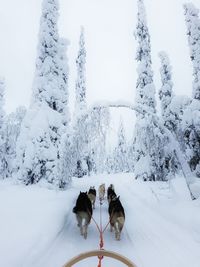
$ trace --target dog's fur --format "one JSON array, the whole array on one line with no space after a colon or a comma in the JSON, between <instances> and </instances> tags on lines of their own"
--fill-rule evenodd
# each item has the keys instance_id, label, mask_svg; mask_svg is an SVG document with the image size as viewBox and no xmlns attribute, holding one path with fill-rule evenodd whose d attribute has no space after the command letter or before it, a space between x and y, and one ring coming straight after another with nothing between
<instances>
[{"instance_id":1,"label":"dog's fur","mask_svg":"<svg viewBox=\"0 0 200 267\"><path fill-rule=\"evenodd\" d=\"M80 193L78 197L76 202L76 206L73 208L73 212L76 214L76 218L78 223L78 227L80 227L81 236L82 234L86 240L87 236L87 229L89 224L91 220L92 214L92 205L90 200L87 194L87 192L81 192L80 190Z\"/></svg>"},{"instance_id":2,"label":"dog's fur","mask_svg":"<svg viewBox=\"0 0 200 267\"><path fill-rule=\"evenodd\" d=\"M88 196L92 204L93 209L95 209L96 194L96 190L94 186L91 186L88 192Z\"/></svg>"},{"instance_id":3,"label":"dog's fur","mask_svg":"<svg viewBox=\"0 0 200 267\"><path fill-rule=\"evenodd\" d=\"M104 200L105 194L105 183L103 184L101 184L98 189L99 197L100 202L102 202Z\"/></svg>"},{"instance_id":4,"label":"dog's fur","mask_svg":"<svg viewBox=\"0 0 200 267\"><path fill-rule=\"evenodd\" d=\"M125 220L125 214L124 209L119 199L119 195L118 197L114 196L113 195L109 204L109 210L108 208L110 219L110 227L111 233L114 227L115 232L115 236L116 240L120 240L121 232L123 228Z\"/></svg>"},{"instance_id":5,"label":"dog's fur","mask_svg":"<svg viewBox=\"0 0 200 267\"><path fill-rule=\"evenodd\" d=\"M116 196L115 190L114 189L114 185L112 184L111 183L107 190L107 197L108 203L110 203L112 198Z\"/></svg>"}]
</instances>

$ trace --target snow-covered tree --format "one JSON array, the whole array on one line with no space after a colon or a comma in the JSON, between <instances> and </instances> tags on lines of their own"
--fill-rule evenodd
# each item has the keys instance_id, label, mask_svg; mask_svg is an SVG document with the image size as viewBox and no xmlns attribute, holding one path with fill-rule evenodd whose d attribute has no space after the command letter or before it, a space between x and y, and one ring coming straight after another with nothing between
<instances>
[{"instance_id":1,"label":"snow-covered tree","mask_svg":"<svg viewBox=\"0 0 200 267\"><path fill-rule=\"evenodd\" d=\"M4 97L5 91L5 82L4 78L0 77L0 179L2 179L6 177L7 168L6 157L5 137L4 127L5 123L5 116L4 105L5 101Z\"/></svg>"},{"instance_id":2,"label":"snow-covered tree","mask_svg":"<svg viewBox=\"0 0 200 267\"><path fill-rule=\"evenodd\" d=\"M42 13L40 24L38 51L33 89L33 93L31 106L26 115L22 124L22 129L19 137L17 150L18 156L19 179L26 184L35 183L42 179L54 184L59 187L64 187L67 183L59 173L60 167L60 153L61 137L66 130L67 125L69 121L68 105L68 68L66 54L65 56L67 42L59 37L57 25L58 19L58 0L43 0Z\"/></svg>"},{"instance_id":3,"label":"snow-covered tree","mask_svg":"<svg viewBox=\"0 0 200 267\"><path fill-rule=\"evenodd\" d=\"M76 116L79 115L80 112L85 112L86 108L87 108L86 103L86 73L85 75L86 70L85 66L86 62L86 51L85 46L84 29L85 28L81 27L81 32L79 42L79 48L78 55L76 60L77 72L77 77L75 91L75 98L76 96L75 104L75 108Z\"/></svg>"},{"instance_id":4,"label":"snow-covered tree","mask_svg":"<svg viewBox=\"0 0 200 267\"><path fill-rule=\"evenodd\" d=\"M167 128L171 130L173 126L172 124L171 126L171 121L169 120L170 114L170 105L173 97L172 86L173 88L172 75L172 68L169 59L168 54L167 56L166 52L160 52L159 55L161 62L160 72L161 76L161 80L162 86L159 92L159 97L161 101L161 110L164 123Z\"/></svg>"},{"instance_id":5,"label":"snow-covered tree","mask_svg":"<svg viewBox=\"0 0 200 267\"><path fill-rule=\"evenodd\" d=\"M128 152L127 142L126 140L124 127L123 122L124 121L120 120L120 123L118 131L118 141L117 146L114 151L115 167L115 172L128 172L129 170Z\"/></svg>"},{"instance_id":6,"label":"snow-covered tree","mask_svg":"<svg viewBox=\"0 0 200 267\"><path fill-rule=\"evenodd\" d=\"M59 172L60 164L59 166L60 158L60 141L66 127L62 123L62 116L57 112L44 103L42 106L38 107L37 105L33 106L28 110L22 123L20 135L17 142L17 161L19 170L18 175L18 179L23 181L26 185L36 183L42 180L41 182L47 182L53 184L57 187L61 188L65 186L66 182L63 177L60 176Z\"/></svg>"},{"instance_id":7,"label":"snow-covered tree","mask_svg":"<svg viewBox=\"0 0 200 267\"><path fill-rule=\"evenodd\" d=\"M192 3L188 3L184 5L185 17L186 24L187 28L187 32L188 40L190 51L190 57L192 61L193 65L193 74L194 78L193 85L193 98L196 99L200 100L200 24L199 9L197 9Z\"/></svg>"},{"instance_id":8,"label":"snow-covered tree","mask_svg":"<svg viewBox=\"0 0 200 267\"><path fill-rule=\"evenodd\" d=\"M61 156L59 167L60 168L59 172L66 182L68 185L71 181L71 179L74 175L76 170L77 158L75 146L75 143L73 129L68 129L68 131L62 136L60 150L60 158Z\"/></svg>"},{"instance_id":9,"label":"snow-covered tree","mask_svg":"<svg viewBox=\"0 0 200 267\"><path fill-rule=\"evenodd\" d=\"M40 22L39 40L37 49L38 53L36 62L35 79L34 77L33 92L32 103L41 102L46 102L50 108L64 114L66 110L68 101L68 93L67 89L68 77L68 68L66 56L66 51L67 41L59 37L58 32L57 24L59 15L58 12L59 7L57 0L43 0L42 10L42 14Z\"/></svg>"},{"instance_id":10,"label":"snow-covered tree","mask_svg":"<svg viewBox=\"0 0 200 267\"><path fill-rule=\"evenodd\" d=\"M143 0L138 0L138 11L137 18L138 18L135 35L138 42L138 46L137 50L136 59L139 65L138 68L138 76L136 90L136 107L141 112L137 112L137 118L135 126L134 149L134 163L136 177L140 177L146 180L154 180L161 179L160 174L158 169L161 167L162 163L160 162L161 158L160 152L162 148L160 143L160 137L158 140L158 136L160 133L154 122L156 109L155 92L153 81L153 75L151 57L151 48L149 31L147 26L146 15L144 4Z\"/></svg>"},{"instance_id":11,"label":"snow-covered tree","mask_svg":"<svg viewBox=\"0 0 200 267\"><path fill-rule=\"evenodd\" d=\"M155 114L156 109L155 108L156 104L155 97L155 90L153 82L153 76L151 56L151 51L150 36L147 24L146 17L146 13L143 0L138 0L138 5L137 24L136 29L135 36L138 42L138 46L136 54L136 59L138 62L138 70L137 68L138 75L136 87L137 87L136 94L136 105L141 109L147 109ZM137 114L141 118L141 113Z\"/></svg>"},{"instance_id":12,"label":"snow-covered tree","mask_svg":"<svg viewBox=\"0 0 200 267\"><path fill-rule=\"evenodd\" d=\"M87 163L86 161L88 157L89 152L88 147L88 138L87 134L88 134L86 129L87 125L88 117L86 101L86 76L85 72L86 72L85 68L86 60L86 53L84 35L84 30L82 26L81 30L79 42L79 48L78 55L76 60L77 74L77 78L75 88L75 104L73 134L74 132L74 140L75 144L74 146L76 158L76 167L75 174L77 177L81 177L87 173Z\"/></svg>"},{"instance_id":13,"label":"snow-covered tree","mask_svg":"<svg viewBox=\"0 0 200 267\"><path fill-rule=\"evenodd\" d=\"M170 104L168 108L169 110L168 122L167 127L175 135L177 140L180 142L181 146L183 146L182 143L182 129L181 124L183 117L184 112L186 109L189 104L190 106L191 100L192 99L186 96L174 96L172 99Z\"/></svg>"},{"instance_id":14,"label":"snow-covered tree","mask_svg":"<svg viewBox=\"0 0 200 267\"><path fill-rule=\"evenodd\" d=\"M89 151L93 151L88 155L90 155L90 159L92 163L92 166L94 166L94 170L98 173L103 173L105 169L106 159L106 137L109 124L110 120L110 117L109 108L96 105L90 109L89 114L89 118L87 126L87 130L89 139Z\"/></svg>"},{"instance_id":15,"label":"snow-covered tree","mask_svg":"<svg viewBox=\"0 0 200 267\"><path fill-rule=\"evenodd\" d=\"M199 100L195 99L194 98L191 102L185 109L182 117L181 126L183 141L183 145L187 160L190 166L191 170L195 172L198 177L200 177L200 104Z\"/></svg>"},{"instance_id":16,"label":"snow-covered tree","mask_svg":"<svg viewBox=\"0 0 200 267\"><path fill-rule=\"evenodd\" d=\"M110 149L107 153L106 155L105 170L107 173L111 174L116 172L115 167L114 151Z\"/></svg>"},{"instance_id":17,"label":"snow-covered tree","mask_svg":"<svg viewBox=\"0 0 200 267\"><path fill-rule=\"evenodd\" d=\"M14 172L15 174L17 170L16 161L16 145L21 129L21 124L25 116L26 112L26 108L22 106L21 106L17 108L15 112L13 112L6 117L5 122L4 131L5 141L6 155L5 153L7 169L6 170L6 175L7 177L11 177Z\"/></svg>"},{"instance_id":18,"label":"snow-covered tree","mask_svg":"<svg viewBox=\"0 0 200 267\"><path fill-rule=\"evenodd\" d=\"M167 130L157 116L150 118L147 116L140 122L140 127L136 127L135 135L137 138L137 142L135 142L134 151L134 157L135 161L134 170L136 178L142 178L145 180L159 180L163 181L167 180L178 171L178 163L174 152L174 148L171 144L172 137L171 133Z\"/></svg>"},{"instance_id":19,"label":"snow-covered tree","mask_svg":"<svg viewBox=\"0 0 200 267\"><path fill-rule=\"evenodd\" d=\"M169 137L156 114L155 90L153 80L153 75L151 57L151 52L150 37L147 25L145 9L143 0L138 0L138 20L136 33L136 37L138 44L137 54L136 58L138 62L138 77L136 91L136 100L137 118L135 128L135 132L133 144L134 146L133 153L134 151L134 171L137 178L141 178L145 180L168 180L168 175L174 171L174 167L169 167L174 165L174 157L173 153L168 146L169 141Z\"/></svg>"}]
</instances>

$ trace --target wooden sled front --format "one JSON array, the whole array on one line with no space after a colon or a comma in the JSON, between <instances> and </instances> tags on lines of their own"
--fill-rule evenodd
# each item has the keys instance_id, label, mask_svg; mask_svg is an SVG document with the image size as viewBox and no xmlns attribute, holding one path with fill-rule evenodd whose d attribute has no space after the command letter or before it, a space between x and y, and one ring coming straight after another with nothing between
<instances>
[{"instance_id":1,"label":"wooden sled front","mask_svg":"<svg viewBox=\"0 0 200 267\"><path fill-rule=\"evenodd\" d=\"M90 251L83 253L82 253L77 256L76 256L66 263L63 267L70 267L79 262L87 258L98 256L96 257L103 257L101 256L112 258L121 262L125 264L126 266L131 267L138 267L127 258L117 253L111 251L103 250L92 250L94 251Z\"/></svg>"}]
</instances>

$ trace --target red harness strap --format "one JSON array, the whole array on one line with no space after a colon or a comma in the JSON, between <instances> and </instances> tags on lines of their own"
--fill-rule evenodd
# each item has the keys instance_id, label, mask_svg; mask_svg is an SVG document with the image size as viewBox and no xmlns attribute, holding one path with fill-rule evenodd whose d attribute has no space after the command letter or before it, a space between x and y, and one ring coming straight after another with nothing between
<instances>
[{"instance_id":1,"label":"red harness strap","mask_svg":"<svg viewBox=\"0 0 200 267\"><path fill-rule=\"evenodd\" d=\"M100 241L99 246L101 251L102 250L104 245L103 234L104 231L102 229L102 210L101 208L103 203L100 201L100 232L99 230L100 234ZM98 267L101 267L101 263L103 259L103 256L99 256L98 258L99 260Z\"/></svg>"},{"instance_id":2,"label":"red harness strap","mask_svg":"<svg viewBox=\"0 0 200 267\"><path fill-rule=\"evenodd\" d=\"M104 244L103 234L107 228L110 222L110 219L109 221L104 228L103 230L102 225L102 204L103 204L100 200L100 227L97 223L96 220L92 217L91 217L95 224L98 230L100 235L100 239L99 246L100 250L103 250ZM103 256L98 256L99 262L97 267L101 267L101 263L103 258Z\"/></svg>"}]
</instances>

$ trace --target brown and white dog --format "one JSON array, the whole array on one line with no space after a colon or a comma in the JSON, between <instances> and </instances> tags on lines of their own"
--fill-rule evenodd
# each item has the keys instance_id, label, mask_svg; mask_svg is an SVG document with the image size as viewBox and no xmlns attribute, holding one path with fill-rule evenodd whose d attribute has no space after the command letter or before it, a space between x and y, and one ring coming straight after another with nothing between
<instances>
[{"instance_id":1,"label":"brown and white dog","mask_svg":"<svg viewBox=\"0 0 200 267\"><path fill-rule=\"evenodd\" d=\"M105 193L105 183L103 184L101 184L98 189L99 197L100 202L102 203L103 199L104 201Z\"/></svg>"},{"instance_id":2,"label":"brown and white dog","mask_svg":"<svg viewBox=\"0 0 200 267\"><path fill-rule=\"evenodd\" d=\"M114 227L115 235L116 240L120 240L121 232L123 228L125 220L125 214L124 209L119 199L119 196L113 196L109 204L109 210L108 208L110 219L110 227L111 233Z\"/></svg>"},{"instance_id":3,"label":"brown and white dog","mask_svg":"<svg viewBox=\"0 0 200 267\"><path fill-rule=\"evenodd\" d=\"M95 209L96 194L96 190L94 186L91 186L88 192L88 196L92 204L93 209Z\"/></svg>"}]
</instances>

